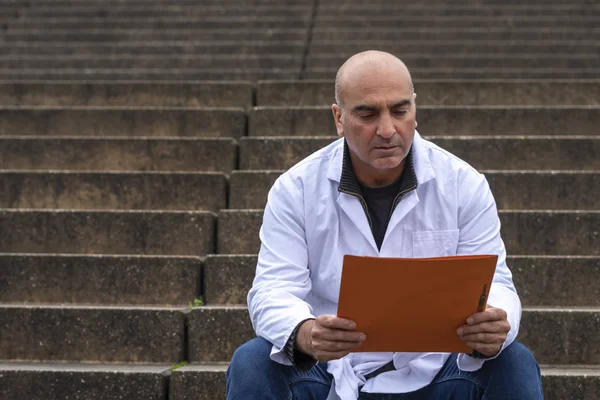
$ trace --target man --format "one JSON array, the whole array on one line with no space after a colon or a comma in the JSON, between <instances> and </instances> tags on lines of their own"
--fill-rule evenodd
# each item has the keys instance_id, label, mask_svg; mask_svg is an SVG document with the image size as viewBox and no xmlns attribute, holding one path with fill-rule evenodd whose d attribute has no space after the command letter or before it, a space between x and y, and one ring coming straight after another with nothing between
<instances>
[{"instance_id":1,"label":"man","mask_svg":"<svg viewBox=\"0 0 600 400\"><path fill-rule=\"evenodd\" d=\"M466 163L420 137L416 130L416 97L409 71L401 61L388 53L369 51L352 56L339 70L336 79L336 103L332 107L338 134L343 138L303 160L280 177L270 191L260 234L262 244L253 286L248 295L249 312L258 337L237 349L228 371L227 398L232 399L394 399L543 399L539 368L531 353L515 340L519 328L521 305L505 262L506 256L495 203L485 178ZM498 254L498 262L485 311L471 315L456 334L475 350L474 355L439 353L352 353L366 338L351 321L335 317L344 254L390 257L423 257L474 254ZM406 329L411 329L411 321L406 321Z\"/></svg>"}]
</instances>

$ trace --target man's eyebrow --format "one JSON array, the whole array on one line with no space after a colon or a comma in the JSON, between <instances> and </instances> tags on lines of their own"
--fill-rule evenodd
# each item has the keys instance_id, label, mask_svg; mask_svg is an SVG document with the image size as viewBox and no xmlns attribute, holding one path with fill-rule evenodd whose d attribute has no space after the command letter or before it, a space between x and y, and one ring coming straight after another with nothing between
<instances>
[{"instance_id":1,"label":"man's eyebrow","mask_svg":"<svg viewBox=\"0 0 600 400\"><path fill-rule=\"evenodd\" d=\"M378 107L369 105L357 105L359 106L355 106L352 110L353 112L368 111L377 111L378 109Z\"/></svg>"},{"instance_id":2,"label":"man's eyebrow","mask_svg":"<svg viewBox=\"0 0 600 400\"><path fill-rule=\"evenodd\" d=\"M408 105L410 105L411 101L407 99L405 100L403 100L392 105L391 106L390 108L392 109Z\"/></svg>"}]
</instances>

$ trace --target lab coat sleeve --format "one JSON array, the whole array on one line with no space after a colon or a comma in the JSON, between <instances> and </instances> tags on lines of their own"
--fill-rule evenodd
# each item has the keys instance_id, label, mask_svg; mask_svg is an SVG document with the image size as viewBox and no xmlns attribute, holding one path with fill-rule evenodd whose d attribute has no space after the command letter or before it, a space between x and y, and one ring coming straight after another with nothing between
<instances>
[{"instance_id":1,"label":"lab coat sleeve","mask_svg":"<svg viewBox=\"0 0 600 400\"><path fill-rule=\"evenodd\" d=\"M301 181L292 179L287 173L278 179L269 193L260 234L261 245L254 282L248 294L248 305L250 317L256 334L272 343L271 359L281 364L292 365L285 352L286 343L298 324L307 319L314 318L311 307L305 300L311 289L310 273L308 267L308 253L304 222L304 212L303 189Z\"/></svg>"},{"instance_id":2,"label":"lab coat sleeve","mask_svg":"<svg viewBox=\"0 0 600 400\"><path fill-rule=\"evenodd\" d=\"M460 233L457 254L462 255L489 254L498 254L497 264L487 303L491 306L502 309L507 313L509 323L511 327L504 344L498 354L486 359L476 359L465 354L460 354L457 362L460 369L467 371L473 371L478 369L482 366L484 361L495 358L508 346L513 342L518 334L522 312L520 300L513 283L511 273L506 264L506 250L500 235L501 226L495 202L487 181L483 175L474 172L469 179L464 179L460 186L459 199L458 222Z\"/></svg>"}]
</instances>

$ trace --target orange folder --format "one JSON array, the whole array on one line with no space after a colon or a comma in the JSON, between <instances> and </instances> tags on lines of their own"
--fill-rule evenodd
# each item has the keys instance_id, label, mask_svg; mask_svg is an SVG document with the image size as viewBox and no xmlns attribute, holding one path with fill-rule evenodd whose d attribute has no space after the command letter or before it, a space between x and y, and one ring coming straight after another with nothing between
<instances>
[{"instance_id":1,"label":"orange folder","mask_svg":"<svg viewBox=\"0 0 600 400\"><path fill-rule=\"evenodd\" d=\"M458 327L465 324L467 317L485 308L497 261L497 255L456 256L429 258L389 258L363 257L346 255L344 259L337 316L354 321L357 325L356 331L366 333L367 339L355 352L442 352L471 353L472 349L461 340L456 332Z\"/></svg>"}]
</instances>

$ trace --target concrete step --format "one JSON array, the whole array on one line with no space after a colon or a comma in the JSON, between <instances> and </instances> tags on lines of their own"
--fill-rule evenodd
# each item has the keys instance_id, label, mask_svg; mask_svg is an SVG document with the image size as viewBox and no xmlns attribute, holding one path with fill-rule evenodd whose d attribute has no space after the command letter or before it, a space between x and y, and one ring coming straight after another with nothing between
<instances>
[{"instance_id":1,"label":"concrete step","mask_svg":"<svg viewBox=\"0 0 600 400\"><path fill-rule=\"evenodd\" d=\"M600 257L596 256L508 256L507 263L512 272L515 284L523 305L528 306L600 307L600 293L594 278L600 271ZM246 304L247 294L252 285L256 269L257 259L256 255L211 255L206 258L204 266L204 299L209 305L222 304Z\"/></svg>"},{"instance_id":2,"label":"concrete step","mask_svg":"<svg viewBox=\"0 0 600 400\"><path fill-rule=\"evenodd\" d=\"M520 332L518 340L530 348L540 364L589 365L600 365L600 337L596 333L600 328L600 308L580 309L558 308L524 308ZM189 357L191 362L229 361L237 347L254 337L254 332L245 306L207 306L193 309L189 315Z\"/></svg>"},{"instance_id":3,"label":"concrete step","mask_svg":"<svg viewBox=\"0 0 600 400\"><path fill-rule=\"evenodd\" d=\"M597 156L600 152L600 137L595 136L430 136L424 136L443 148L469 163L478 170L597 170L600 166L600 161ZM337 139L336 137L253 137L240 139L240 170L286 170L314 152Z\"/></svg>"},{"instance_id":4,"label":"concrete step","mask_svg":"<svg viewBox=\"0 0 600 400\"><path fill-rule=\"evenodd\" d=\"M57 19L53 16L44 16L40 18L20 18L13 22L8 23L8 30L22 30L31 29L36 30L57 29L61 30L74 29L134 29L147 30L151 29L160 30L196 29L201 26L202 29L219 28L230 26L256 28L302 28L307 27L311 16L311 10L305 8L300 11L292 11L285 13L272 14L256 13L248 10L246 15L236 15L232 13L226 13L219 15L192 16L182 13L176 17L151 16L146 18L128 14L131 12L135 14L135 9L125 9L121 11L120 16L111 17L96 17L103 9L74 8L67 14L61 14ZM581 26L588 26L587 19L580 19L574 23L580 22ZM532 22L536 26L547 26L548 24L541 23Z\"/></svg>"},{"instance_id":5,"label":"concrete step","mask_svg":"<svg viewBox=\"0 0 600 400\"><path fill-rule=\"evenodd\" d=\"M560 366L544 366L541 371L545 398L549 400L557 400L573 398L588 399L592 399L597 398L598 393L600 393L600 367L596 366L591 367L583 366L576 367Z\"/></svg>"},{"instance_id":6,"label":"concrete step","mask_svg":"<svg viewBox=\"0 0 600 400\"><path fill-rule=\"evenodd\" d=\"M225 398L227 363L193 364L170 371L168 365L164 365L66 364L5 363L0 365L0 372L6 379L0 382L0 395L10 398L18 398L18 395L31 400L57 400L67 398L77 400L101 397L106 400L129 399L133 400L169 398L173 400L209 400ZM551 400L560 400L569 398L586 399L594 399L600 388L600 368L596 366L553 366L543 365L541 369L545 398ZM169 381L168 392L164 389L165 381Z\"/></svg>"},{"instance_id":7,"label":"concrete step","mask_svg":"<svg viewBox=\"0 0 600 400\"><path fill-rule=\"evenodd\" d=\"M43 107L30 106L23 107L6 106L0 108L0 136L35 136L50 135L73 136L149 136L162 137L175 136L198 137L238 137L245 135L246 123L246 116L243 108L232 108L124 107Z\"/></svg>"},{"instance_id":8,"label":"concrete step","mask_svg":"<svg viewBox=\"0 0 600 400\"><path fill-rule=\"evenodd\" d=\"M265 2L261 4L254 1L244 4L239 2L229 3L218 3L203 4L194 1L165 3L161 1L155 2L128 2L112 3L108 2L86 3L79 2L47 3L37 4L33 7L20 9L20 20L64 18L73 18L82 19L87 18L112 20L116 19L175 18L198 18L205 17L209 18L222 17L236 18L253 16L268 17L295 16L311 15L313 4L308 2L304 3L293 2L292 4Z\"/></svg>"},{"instance_id":9,"label":"concrete step","mask_svg":"<svg viewBox=\"0 0 600 400\"><path fill-rule=\"evenodd\" d=\"M231 81L235 80L244 81L253 81L269 79L299 79L301 74L299 67L281 69L277 68L259 69L246 69L242 67L220 68L172 69L149 68L143 69L130 69L126 68L116 69L15 69L0 69L0 80L27 80L92 81L138 81L142 80L155 81L193 81L220 80Z\"/></svg>"},{"instance_id":10,"label":"concrete step","mask_svg":"<svg viewBox=\"0 0 600 400\"><path fill-rule=\"evenodd\" d=\"M307 34L307 28L276 28L264 29L268 27L256 28L254 20L245 27L238 27L230 29L180 29L176 30L132 29L42 29L35 30L31 29L12 29L4 32L0 38L1 42L29 41L34 42L54 42L58 41L81 42L97 41L102 42L161 40L232 40L232 41L253 39L259 41L270 41L275 44L282 40L286 42L291 41L304 40Z\"/></svg>"},{"instance_id":11,"label":"concrete step","mask_svg":"<svg viewBox=\"0 0 600 400\"><path fill-rule=\"evenodd\" d=\"M5 209L0 211L0 252L15 253L47 253L98 254L165 255L202 256L214 252L214 235L215 215L209 212L145 211L81 211L59 210L23 210Z\"/></svg>"},{"instance_id":12,"label":"concrete step","mask_svg":"<svg viewBox=\"0 0 600 400\"><path fill-rule=\"evenodd\" d=\"M384 28L354 29L349 27L343 28L316 27L312 30L313 44L342 40L398 40L410 36L411 40L507 40L528 40L532 41L547 40L588 40L600 37L600 29L593 28L587 29L574 27L564 28L532 28L528 27L508 28L464 28L460 29L440 28L425 28L417 30L413 28L398 28L394 29ZM10 30L8 37L14 34Z\"/></svg>"},{"instance_id":13,"label":"concrete step","mask_svg":"<svg viewBox=\"0 0 600 400\"><path fill-rule=\"evenodd\" d=\"M584 28L592 28L598 25L598 16L545 16L530 15L518 16L513 15L477 16L468 15L458 16L443 16L435 15L420 16L388 14L384 9L379 14L365 15L359 12L351 14L339 15L335 13L325 13L317 14L314 24L316 29L325 28L344 28L351 26L361 29L374 27L381 28L406 28L410 27L420 29L425 27L446 28L513 28L517 27L542 28L561 26L569 24L574 27Z\"/></svg>"},{"instance_id":14,"label":"concrete step","mask_svg":"<svg viewBox=\"0 0 600 400\"><path fill-rule=\"evenodd\" d=\"M265 54L257 55L236 55L205 55L179 56L173 55L147 56L143 55L127 56L39 56L8 56L0 57L0 68L5 69L21 68L26 69L84 69L88 68L95 69L186 69L219 68L227 68L233 65L241 65L245 68L252 69L282 69L299 67L302 63L302 56L284 54L274 55ZM582 60L580 65L587 66L588 60ZM580 60L574 60L574 64L578 64Z\"/></svg>"},{"instance_id":15,"label":"concrete step","mask_svg":"<svg viewBox=\"0 0 600 400\"><path fill-rule=\"evenodd\" d=\"M434 106L420 106L418 91L417 93L417 120L419 124L418 130L423 134L430 135L542 135L546 136L557 135L599 135L600 107L594 106ZM254 107L249 115L249 136L323 136L336 134L335 126L330 106L304 107Z\"/></svg>"},{"instance_id":16,"label":"concrete step","mask_svg":"<svg viewBox=\"0 0 600 400\"><path fill-rule=\"evenodd\" d=\"M136 256L93 255L44 254L0 254L0 271L3 278L0 294L0 303L49 303L137 305L174 305L185 306L199 295L202 283L201 276L202 262L196 257Z\"/></svg>"},{"instance_id":17,"label":"concrete step","mask_svg":"<svg viewBox=\"0 0 600 400\"><path fill-rule=\"evenodd\" d=\"M545 80L565 80L600 79L600 71L596 68L532 68L528 69L516 68L498 68L494 67L478 68L411 68L411 75L418 80L423 79L458 79L462 80L481 79L490 79L503 80L507 79L524 80L534 79ZM325 79L329 80L334 79L338 68L314 68L301 74L301 79L313 80L320 79ZM262 78L265 79L287 79L284 77L278 77L276 78ZM1 70L0 77L3 77ZM225 79L232 79L230 76Z\"/></svg>"},{"instance_id":18,"label":"concrete step","mask_svg":"<svg viewBox=\"0 0 600 400\"><path fill-rule=\"evenodd\" d=\"M434 8L430 3L424 2L407 4L402 2L391 2L383 1L369 4L357 2L344 4L344 8L332 3L319 3L317 10L318 15L362 15L364 18L397 13L409 14L414 17L431 16L467 16L471 17L490 16L594 16L600 15L600 8L597 4L573 3L568 4L562 3L549 5L547 4L502 4L498 3L481 5L465 4L454 4L443 2L438 3Z\"/></svg>"},{"instance_id":19,"label":"concrete step","mask_svg":"<svg viewBox=\"0 0 600 400\"><path fill-rule=\"evenodd\" d=\"M139 307L55 306L4 304L0 307L0 351L2 360L29 361L81 361L104 362L167 363L176 363L184 360L185 348L184 336L185 324L184 308L150 307Z\"/></svg>"},{"instance_id":20,"label":"concrete step","mask_svg":"<svg viewBox=\"0 0 600 400\"><path fill-rule=\"evenodd\" d=\"M50 82L28 81L20 82L6 81L0 83L0 106L77 106L100 107L225 107L245 108L251 107L253 102L253 86L247 82L161 82ZM213 113L204 116L205 119L216 118L218 114Z\"/></svg>"},{"instance_id":21,"label":"concrete step","mask_svg":"<svg viewBox=\"0 0 600 400\"><path fill-rule=\"evenodd\" d=\"M485 53L465 55L465 54L452 55L428 54L424 53L419 55L407 54L401 56L409 69L425 69L429 68L444 69L482 68L533 69L542 69L546 68L559 69L590 69L600 64L600 55L576 54L571 52L566 54L495 54ZM308 57L306 63L307 72L314 70L322 70L330 68L339 68L348 57L341 55L316 54ZM34 68L38 65L44 65L41 61L37 64L18 60L8 62L0 58L0 65L7 67L15 67ZM68 59L64 61L65 65L71 65ZM91 60L88 64L93 67ZM49 66L54 65L49 62Z\"/></svg>"},{"instance_id":22,"label":"concrete step","mask_svg":"<svg viewBox=\"0 0 600 400\"><path fill-rule=\"evenodd\" d=\"M509 255L585 255L596 256L600 255L600 233L597 228L600 224L600 211L523 211L499 210L502 227L502 236ZM262 223L263 210L223 210L219 212L218 225L218 235L217 254L257 254L260 247L259 231Z\"/></svg>"},{"instance_id":23,"label":"concrete step","mask_svg":"<svg viewBox=\"0 0 600 400\"><path fill-rule=\"evenodd\" d=\"M582 399L596 399L600 389L600 367L594 366L575 367L571 366L542 366L541 372L544 390L544 395L547 400ZM225 375L226 365L216 364L190 365L173 371L171 375L170 388L174 400L182 399L187 400L208 400L225 398Z\"/></svg>"},{"instance_id":24,"label":"concrete step","mask_svg":"<svg viewBox=\"0 0 600 400\"><path fill-rule=\"evenodd\" d=\"M304 52L305 40L283 41L272 43L265 41L234 40L204 41L189 40L169 41L159 41L121 41L117 43L89 42L72 42L68 41L47 43L22 41L18 42L4 43L0 49L0 55L50 55L54 56L67 55L114 55L184 55L207 54L287 54L301 56ZM581 53L586 51L591 52L586 47L582 46L569 50Z\"/></svg>"},{"instance_id":25,"label":"concrete step","mask_svg":"<svg viewBox=\"0 0 600 400\"><path fill-rule=\"evenodd\" d=\"M419 111L422 106L496 106L501 105L514 107L521 106L550 106L589 105L600 106L600 80L571 81L541 80L522 81L506 80L502 81L484 80L469 81L449 80L420 80L414 82ZM329 108L334 101L334 81L260 81L256 87L256 98L257 106L267 107L282 106L325 106Z\"/></svg>"},{"instance_id":26,"label":"concrete step","mask_svg":"<svg viewBox=\"0 0 600 400\"><path fill-rule=\"evenodd\" d=\"M100 137L63 137L49 136L27 137L0 137L0 169L27 170L66 170L89 171L201 171L205 172L218 171L228 173L235 168L237 161L237 145L233 139L162 138Z\"/></svg>"},{"instance_id":27,"label":"concrete step","mask_svg":"<svg viewBox=\"0 0 600 400\"><path fill-rule=\"evenodd\" d=\"M581 194L587 192L589 188L600 187L600 172L596 171L481 171L486 176L496 200L498 209L526 210L545 209L562 210L595 210L599 208L600 204L594 196L586 196ZM265 206L268 192L275 181L280 175L280 171L232 171L229 182L229 195L230 203L228 208L235 209L261 209Z\"/></svg>"},{"instance_id":28,"label":"concrete step","mask_svg":"<svg viewBox=\"0 0 600 400\"><path fill-rule=\"evenodd\" d=\"M92 399L118 400L123 399L137 400L160 399L166 399L168 395L168 386L170 365L130 365L108 364L75 364L2 363L0 367L0 397L6 399L52 400L67 399L77 400Z\"/></svg>"},{"instance_id":29,"label":"concrete step","mask_svg":"<svg viewBox=\"0 0 600 400\"><path fill-rule=\"evenodd\" d=\"M377 40L377 48L402 57L406 54L466 55L471 56L488 53L509 55L532 54L600 54L600 47L596 41L583 40L579 41L565 40L513 40L509 41L501 40L483 40L479 39L467 40L408 40L399 41L395 40ZM309 50L309 55L336 55L348 57L359 52L371 49L373 45L371 41L365 40L357 40L350 43L343 41L335 41L320 43L311 43Z\"/></svg>"},{"instance_id":30,"label":"concrete step","mask_svg":"<svg viewBox=\"0 0 600 400\"><path fill-rule=\"evenodd\" d=\"M87 209L104 210L174 210L217 211L227 207L227 181L224 173L168 172L76 172L54 171L24 172L0 170L0 208L61 209L83 210Z\"/></svg>"}]
</instances>

